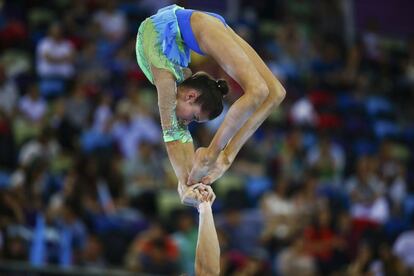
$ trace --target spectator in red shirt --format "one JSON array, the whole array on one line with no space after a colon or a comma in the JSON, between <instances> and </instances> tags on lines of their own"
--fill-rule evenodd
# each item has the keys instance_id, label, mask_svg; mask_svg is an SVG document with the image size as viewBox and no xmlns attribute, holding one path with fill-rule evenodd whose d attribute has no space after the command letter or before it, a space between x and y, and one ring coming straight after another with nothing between
<instances>
[{"instance_id":1,"label":"spectator in red shirt","mask_svg":"<svg viewBox=\"0 0 414 276\"><path fill-rule=\"evenodd\" d=\"M305 247L308 251L315 259L317 262L319 273L323 275L327 275L335 269L335 250L341 246L342 240L337 238L333 228L332 221L331 213L329 207L325 205L318 210L314 221L310 226L305 229L304 233L305 243Z\"/></svg>"},{"instance_id":2,"label":"spectator in red shirt","mask_svg":"<svg viewBox=\"0 0 414 276\"><path fill-rule=\"evenodd\" d=\"M146 231L142 233L136 238L131 247L127 256L127 265L131 270L153 274L161 274L165 273L170 274L178 273L178 257L179 253L178 248L171 237L167 235L164 229L159 224L155 224Z\"/></svg>"}]
</instances>

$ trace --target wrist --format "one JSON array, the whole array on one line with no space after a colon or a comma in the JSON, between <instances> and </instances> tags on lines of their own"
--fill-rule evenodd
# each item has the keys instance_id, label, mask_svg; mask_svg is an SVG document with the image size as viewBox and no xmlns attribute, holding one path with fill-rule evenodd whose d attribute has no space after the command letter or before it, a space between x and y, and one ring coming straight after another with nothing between
<instances>
[{"instance_id":1,"label":"wrist","mask_svg":"<svg viewBox=\"0 0 414 276\"><path fill-rule=\"evenodd\" d=\"M198 210L200 214L203 214L209 211L211 211L211 206L210 202L204 201L206 202L201 202L198 207Z\"/></svg>"}]
</instances>

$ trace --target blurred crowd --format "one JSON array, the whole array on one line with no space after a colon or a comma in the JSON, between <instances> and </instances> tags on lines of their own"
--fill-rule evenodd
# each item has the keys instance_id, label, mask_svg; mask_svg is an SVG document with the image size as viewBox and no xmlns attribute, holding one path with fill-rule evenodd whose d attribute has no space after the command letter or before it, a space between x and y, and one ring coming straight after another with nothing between
<instances>
[{"instance_id":1,"label":"blurred crowd","mask_svg":"<svg viewBox=\"0 0 414 276\"><path fill-rule=\"evenodd\" d=\"M213 185L217 198L213 207L221 249L222 275L410 275L414 275L414 93L414 40L382 33L374 19L355 32L349 31L352 22L343 1L331 0L273 1L228 1L238 6L225 8L220 1L177 1L182 6L218 12L225 16L230 26L254 47L286 88L287 97L242 149L229 171ZM0 1L0 260L24 261L34 266L57 265L61 267L120 268L136 272L173 275L192 272L197 238L197 212L180 204L176 188L176 180L167 157L161 137L155 90L148 82L136 63L135 44L136 31L141 21L172 1L87 0L23 1ZM214 76L229 79L232 93L225 99L228 107L243 91L211 59L193 55L192 71L205 70ZM189 125L197 146L207 146L224 116L210 123Z\"/></svg>"}]
</instances>

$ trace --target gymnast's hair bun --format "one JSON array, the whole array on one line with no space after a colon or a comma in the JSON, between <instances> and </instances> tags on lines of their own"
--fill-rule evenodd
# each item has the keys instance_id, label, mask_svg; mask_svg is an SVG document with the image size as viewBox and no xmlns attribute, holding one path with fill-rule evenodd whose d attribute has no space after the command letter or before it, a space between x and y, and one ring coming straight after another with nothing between
<instances>
[{"instance_id":1,"label":"gymnast's hair bun","mask_svg":"<svg viewBox=\"0 0 414 276\"><path fill-rule=\"evenodd\" d=\"M229 88L226 80L222 79L220 79L216 81L217 86L221 93L223 97L226 96L229 91Z\"/></svg>"}]
</instances>

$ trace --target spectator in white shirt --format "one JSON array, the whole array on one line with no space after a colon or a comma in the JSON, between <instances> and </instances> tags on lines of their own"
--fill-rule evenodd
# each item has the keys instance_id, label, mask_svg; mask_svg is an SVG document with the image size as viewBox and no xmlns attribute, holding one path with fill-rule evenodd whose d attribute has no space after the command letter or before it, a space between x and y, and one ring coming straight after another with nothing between
<instances>
[{"instance_id":1,"label":"spectator in white shirt","mask_svg":"<svg viewBox=\"0 0 414 276\"><path fill-rule=\"evenodd\" d=\"M376 174L375 174L372 157L362 156L357 161L355 174L350 177L345 183L345 187L351 200L351 213L354 218L365 219L378 223L383 223L388 219L390 214L388 201L386 200L385 195L386 190L383 181L382 183Z\"/></svg>"},{"instance_id":2,"label":"spectator in white shirt","mask_svg":"<svg viewBox=\"0 0 414 276\"><path fill-rule=\"evenodd\" d=\"M117 143L120 150L123 156L128 159L133 159L137 153L141 142L144 141L152 141L155 143L159 142L159 135L160 131L159 127L155 122L153 118L149 116L135 112L133 107L130 102L125 101L118 104L117 109L117 116L111 130L112 135Z\"/></svg>"},{"instance_id":3,"label":"spectator in white shirt","mask_svg":"<svg viewBox=\"0 0 414 276\"><path fill-rule=\"evenodd\" d=\"M20 99L19 104L19 109L26 119L33 122L37 122L41 121L46 113L47 109L47 105L44 99L40 98L39 92L36 85L32 85L29 89L26 95Z\"/></svg>"},{"instance_id":4,"label":"spectator in white shirt","mask_svg":"<svg viewBox=\"0 0 414 276\"><path fill-rule=\"evenodd\" d=\"M393 246L393 253L400 258L405 267L408 271L407 275L413 275L414 271L414 214L411 219L411 226L412 224L411 230L406 231L400 234L396 240Z\"/></svg>"},{"instance_id":5,"label":"spectator in white shirt","mask_svg":"<svg viewBox=\"0 0 414 276\"><path fill-rule=\"evenodd\" d=\"M54 136L51 129L47 128L44 128L38 137L24 144L21 148L19 155L19 164L23 166L28 166L37 159L41 159L51 163L57 156L60 150L59 145Z\"/></svg>"},{"instance_id":6,"label":"spectator in white shirt","mask_svg":"<svg viewBox=\"0 0 414 276\"><path fill-rule=\"evenodd\" d=\"M70 41L64 38L61 26L57 22L56 24L51 25L47 36L40 41L37 47L37 72L40 77L45 78L58 78L67 79L72 78L75 72L74 63L75 50Z\"/></svg>"},{"instance_id":7,"label":"spectator in white shirt","mask_svg":"<svg viewBox=\"0 0 414 276\"><path fill-rule=\"evenodd\" d=\"M127 23L125 14L117 10L115 1L111 0L106 0L104 6L105 7L94 15L94 20L100 27L102 32L108 40L116 42L122 40L125 36L127 32Z\"/></svg>"}]
</instances>

